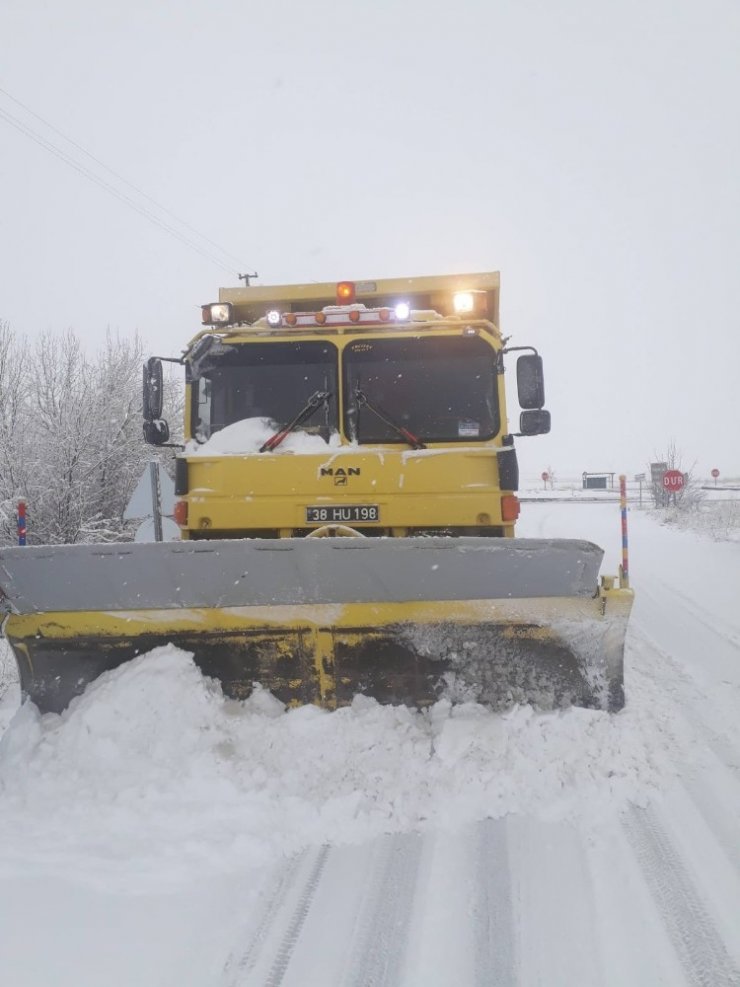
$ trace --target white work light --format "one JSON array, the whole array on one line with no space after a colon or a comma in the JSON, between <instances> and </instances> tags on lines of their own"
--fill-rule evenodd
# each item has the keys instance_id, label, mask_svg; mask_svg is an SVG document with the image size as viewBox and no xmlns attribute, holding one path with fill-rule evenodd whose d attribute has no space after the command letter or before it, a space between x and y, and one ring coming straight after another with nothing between
<instances>
[{"instance_id":1,"label":"white work light","mask_svg":"<svg viewBox=\"0 0 740 987\"><path fill-rule=\"evenodd\" d=\"M232 307L231 303L212 303L207 305L202 306L202 323L208 325L228 325L233 321L232 316Z\"/></svg>"},{"instance_id":2,"label":"white work light","mask_svg":"<svg viewBox=\"0 0 740 987\"><path fill-rule=\"evenodd\" d=\"M454 309L457 314L464 314L473 312L475 305L474 297L472 292L456 292L453 297L453 301Z\"/></svg>"},{"instance_id":3,"label":"white work light","mask_svg":"<svg viewBox=\"0 0 740 987\"><path fill-rule=\"evenodd\" d=\"M395 306L394 310L396 319L400 321L408 320L410 316L410 306L408 302L398 302Z\"/></svg>"},{"instance_id":4,"label":"white work light","mask_svg":"<svg viewBox=\"0 0 740 987\"><path fill-rule=\"evenodd\" d=\"M282 320L281 313L277 310L269 310L266 315L267 321L269 325L274 327L280 325Z\"/></svg>"}]
</instances>

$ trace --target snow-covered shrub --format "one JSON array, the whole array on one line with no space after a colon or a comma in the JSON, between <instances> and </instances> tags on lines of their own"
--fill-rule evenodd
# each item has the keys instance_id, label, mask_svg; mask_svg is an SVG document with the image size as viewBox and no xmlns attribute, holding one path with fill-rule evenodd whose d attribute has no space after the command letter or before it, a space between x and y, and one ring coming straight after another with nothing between
<instances>
[{"instance_id":1,"label":"snow-covered shrub","mask_svg":"<svg viewBox=\"0 0 740 987\"><path fill-rule=\"evenodd\" d=\"M654 463L666 463L666 470L676 470L682 473L684 477L684 487L679 491L670 493L664 490L660 483L653 483L651 489L654 506L658 508L666 508L681 512L696 511L704 501L704 492L695 474L695 466L691 467L688 471L684 470L682 464L682 456L676 446L675 441L671 440L665 451L659 454L653 453ZM670 514L664 519L670 523L671 519ZM646 473L651 476L650 464Z\"/></svg>"},{"instance_id":2,"label":"snow-covered shrub","mask_svg":"<svg viewBox=\"0 0 740 987\"><path fill-rule=\"evenodd\" d=\"M140 338L125 339L109 334L101 351L90 357L72 330L62 336L44 335L33 349L27 350L6 323L0 325L0 544L16 541L16 504L21 497L27 501L29 545L121 540L129 535L130 526L121 517L135 485L149 460L160 456L165 464L170 458L170 450L154 450L144 444L142 436L141 368L144 356ZM168 411L175 430L182 410L170 407Z\"/></svg>"}]
</instances>

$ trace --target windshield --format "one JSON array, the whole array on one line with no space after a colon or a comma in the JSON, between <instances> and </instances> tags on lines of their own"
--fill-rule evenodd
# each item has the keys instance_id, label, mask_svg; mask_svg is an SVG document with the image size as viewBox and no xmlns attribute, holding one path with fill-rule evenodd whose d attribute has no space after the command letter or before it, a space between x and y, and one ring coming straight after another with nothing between
<instances>
[{"instance_id":1,"label":"windshield","mask_svg":"<svg viewBox=\"0 0 740 987\"><path fill-rule=\"evenodd\" d=\"M228 353L216 355L211 362L206 357L199 366L200 376L194 383L194 397L192 405L192 434L202 442L226 426L245 419L266 418L280 426L290 422L317 391L330 391L330 396L326 404L318 407L301 425L302 429L322 435L326 439L338 429L336 405L338 362L337 349L331 344L318 341L253 343L231 346Z\"/></svg>"},{"instance_id":2,"label":"windshield","mask_svg":"<svg viewBox=\"0 0 740 987\"><path fill-rule=\"evenodd\" d=\"M350 436L355 428L359 443L408 441L389 422L406 429L425 443L432 441L467 441L493 438L500 428L496 383L495 351L477 335L356 341L344 349L344 389ZM381 409L386 418L385 422L357 399L357 391L366 397L368 403Z\"/></svg>"}]
</instances>

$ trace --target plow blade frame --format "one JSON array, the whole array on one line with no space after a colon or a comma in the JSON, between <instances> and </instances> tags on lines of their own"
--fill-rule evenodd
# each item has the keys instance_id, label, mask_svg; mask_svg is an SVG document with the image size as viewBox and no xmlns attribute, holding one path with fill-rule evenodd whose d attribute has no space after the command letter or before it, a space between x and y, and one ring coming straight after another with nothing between
<instances>
[{"instance_id":1,"label":"plow blade frame","mask_svg":"<svg viewBox=\"0 0 740 987\"><path fill-rule=\"evenodd\" d=\"M463 538L386 539L326 538L320 539L245 540L0 549L0 601L8 615L3 628L18 661L23 691L44 711L60 711L98 675L157 646L172 643L191 652L202 671L219 679L228 695L246 697L257 681L288 703L315 702L330 708L350 702L357 691L387 702L426 705L445 695L500 707L530 700L545 708L575 704L615 710L623 705L623 655L625 630L632 599L631 590L597 589L602 550L588 541Z\"/></svg>"}]
</instances>

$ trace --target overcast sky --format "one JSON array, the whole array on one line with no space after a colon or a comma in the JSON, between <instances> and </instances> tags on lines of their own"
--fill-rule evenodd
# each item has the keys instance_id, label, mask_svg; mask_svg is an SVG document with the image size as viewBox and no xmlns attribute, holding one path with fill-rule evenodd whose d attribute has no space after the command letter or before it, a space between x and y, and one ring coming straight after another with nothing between
<instances>
[{"instance_id":1,"label":"overcast sky","mask_svg":"<svg viewBox=\"0 0 740 987\"><path fill-rule=\"evenodd\" d=\"M544 356L552 435L518 441L523 472L638 471L673 438L683 454L683 466L740 475L737 381L740 364L740 8L735 0L486 0L366 2L213 0L209 3L0 0L0 89L0 149L0 317L28 336L73 327L92 347L109 326L127 336L138 330L153 352L175 355L200 326L199 307L241 271L257 269L263 283L501 270L502 328L515 344L534 344ZM208 257L195 252L14 128L6 114L202 247ZM237 259L220 267L209 258L217 251L51 131L13 97Z\"/></svg>"}]
</instances>

